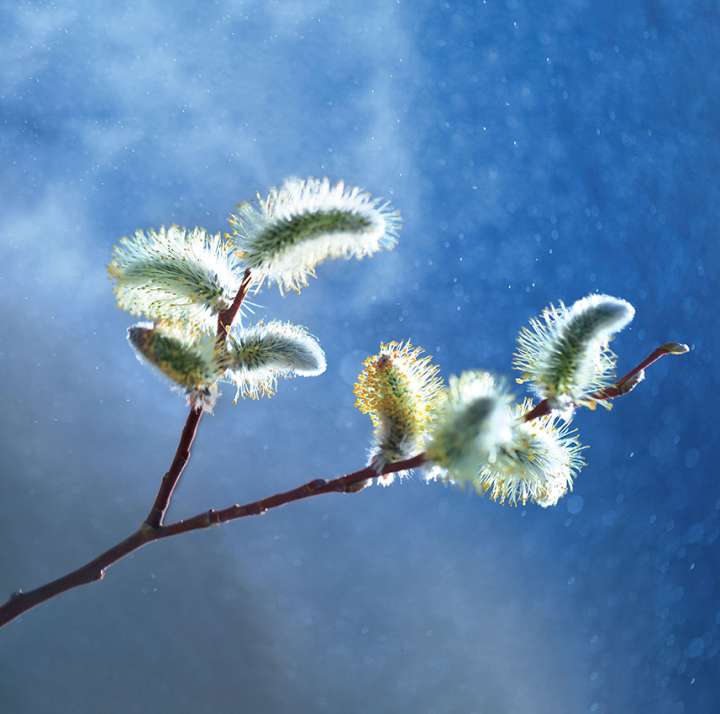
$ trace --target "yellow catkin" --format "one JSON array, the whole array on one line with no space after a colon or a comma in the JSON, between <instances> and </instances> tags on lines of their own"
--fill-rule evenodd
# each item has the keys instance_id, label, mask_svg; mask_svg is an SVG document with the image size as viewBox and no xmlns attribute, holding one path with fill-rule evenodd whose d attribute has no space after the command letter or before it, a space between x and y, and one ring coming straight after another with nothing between
<instances>
[{"instance_id":1,"label":"yellow catkin","mask_svg":"<svg viewBox=\"0 0 720 714\"><path fill-rule=\"evenodd\" d=\"M381 343L379 353L366 359L354 388L357 409L369 416L373 424L377 450L375 456L380 458L378 465L412 456L415 451L422 449L425 435L432 420L438 397L441 393L443 384L438 375L438 367L433 365L429 356L423 356L424 351L408 342Z\"/></svg>"}]
</instances>

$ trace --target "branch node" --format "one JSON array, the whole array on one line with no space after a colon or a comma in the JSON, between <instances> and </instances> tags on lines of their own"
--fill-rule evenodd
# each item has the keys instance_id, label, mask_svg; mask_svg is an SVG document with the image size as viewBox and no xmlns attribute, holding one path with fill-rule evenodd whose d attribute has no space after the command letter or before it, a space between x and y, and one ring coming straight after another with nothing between
<instances>
[{"instance_id":1,"label":"branch node","mask_svg":"<svg viewBox=\"0 0 720 714\"><path fill-rule=\"evenodd\" d=\"M645 378L645 370L641 370L618 386L617 388L618 396L623 396L636 388Z\"/></svg>"},{"instance_id":2,"label":"branch node","mask_svg":"<svg viewBox=\"0 0 720 714\"><path fill-rule=\"evenodd\" d=\"M365 480L345 485L342 491L345 493L357 493L363 490L370 485L372 479L365 479Z\"/></svg>"},{"instance_id":3,"label":"branch node","mask_svg":"<svg viewBox=\"0 0 720 714\"><path fill-rule=\"evenodd\" d=\"M146 520L141 525L139 529L140 532L143 536L143 540L153 540L158 531L158 527L152 524Z\"/></svg>"}]
</instances>

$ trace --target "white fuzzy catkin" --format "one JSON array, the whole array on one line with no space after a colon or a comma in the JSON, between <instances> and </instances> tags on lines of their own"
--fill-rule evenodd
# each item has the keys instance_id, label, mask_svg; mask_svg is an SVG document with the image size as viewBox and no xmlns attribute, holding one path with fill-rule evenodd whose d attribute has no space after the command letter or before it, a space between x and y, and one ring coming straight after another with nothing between
<instances>
[{"instance_id":1,"label":"white fuzzy catkin","mask_svg":"<svg viewBox=\"0 0 720 714\"><path fill-rule=\"evenodd\" d=\"M522 328L518 337L518 345L512 365L523 373L521 381L529 381L538 397L556 400L558 404L569 401L578 404L590 402L592 393L610 385L613 379L616 357L607 345L613 335L624 328L633 318L635 310L627 301L605 295L594 294L577 301L569 308L562 304L546 308L539 317L531 319L529 327Z\"/></svg>"},{"instance_id":2,"label":"white fuzzy catkin","mask_svg":"<svg viewBox=\"0 0 720 714\"><path fill-rule=\"evenodd\" d=\"M158 230L138 231L132 236L122 238L113 250L113 258L107 270L116 282L114 289L119 307L135 315L141 315L156 321L162 321L190 331L199 330L211 331L215 328L218 312L227 308L231 304L240 283L240 267L232 252L232 245L221 238L220 234L211 235L202 228L187 229L175 226Z\"/></svg>"},{"instance_id":3,"label":"white fuzzy catkin","mask_svg":"<svg viewBox=\"0 0 720 714\"><path fill-rule=\"evenodd\" d=\"M517 419L513 427L512 440L499 449L495 459L481 468L471 482L479 492L486 493L494 500L512 505L525 504L530 501L545 507L553 506L572 488L573 478L584 464L581 454L582 448L577 439L577 433L563 420L553 415L547 415L525 422L522 418L532 407L532 400L527 400L516 408Z\"/></svg>"},{"instance_id":4,"label":"white fuzzy catkin","mask_svg":"<svg viewBox=\"0 0 720 714\"><path fill-rule=\"evenodd\" d=\"M430 438L426 453L431 463L446 469L447 478L458 483L473 481L482 467L496 459L500 450L512 442L515 419L511 406L511 396L502 382L497 381L490 373L478 371L463 372L459 377L451 377L447 391L437 410L430 434Z\"/></svg>"},{"instance_id":5,"label":"white fuzzy catkin","mask_svg":"<svg viewBox=\"0 0 720 714\"><path fill-rule=\"evenodd\" d=\"M139 360L148 364L168 378L183 391L192 406L200 406L206 410L211 411L219 393L217 383L224 371L218 362L215 336L203 334L193 337L146 322L140 322L128 328L128 341L134 349Z\"/></svg>"},{"instance_id":6,"label":"white fuzzy catkin","mask_svg":"<svg viewBox=\"0 0 720 714\"><path fill-rule=\"evenodd\" d=\"M258 196L258 205L243 203L230 218L234 233L233 237L247 265L252 271L255 283L259 286L265 280L278 285L281 290L298 290L307 284L317 265L328 258L361 258L395 246L400 225L400 215L387 204L357 188L346 188L342 181L332 186L327 178L321 180L310 178L303 180L293 178L285 181L280 188L273 188L265 199Z\"/></svg>"},{"instance_id":7,"label":"white fuzzy catkin","mask_svg":"<svg viewBox=\"0 0 720 714\"><path fill-rule=\"evenodd\" d=\"M326 370L325 354L316 339L303 327L278 321L259 323L249 328L234 331L229 335L227 353L223 358L227 371L225 378L237 387L235 402L239 397L255 399L265 396L272 396L275 392L277 379L281 377L306 376L318 376Z\"/></svg>"}]
</instances>

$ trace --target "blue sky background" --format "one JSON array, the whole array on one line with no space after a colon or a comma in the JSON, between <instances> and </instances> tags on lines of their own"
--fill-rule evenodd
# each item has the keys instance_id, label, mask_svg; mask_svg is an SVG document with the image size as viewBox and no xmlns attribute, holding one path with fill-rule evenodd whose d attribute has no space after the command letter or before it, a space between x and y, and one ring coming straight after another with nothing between
<instances>
[{"instance_id":1,"label":"blue sky background","mask_svg":"<svg viewBox=\"0 0 720 714\"><path fill-rule=\"evenodd\" d=\"M293 175L341 178L391 200L405 218L399 248L369 261L328 264L300 297L261 292L259 314L307 324L326 349L330 368L321 378L284 383L274 400L221 405L202 426L193 461L174 502L174 517L246 500L363 465L370 429L366 418L353 409L352 384L362 361L382 340L410 338L433 353L446 376L469 367L508 373L516 330L547 303L599 290L631 300L639 313L615 344L622 370L667 339L691 343L692 354L656 365L638 390L607 412L577 415L589 462L571 496L554 509L509 508L451 489L414 482L351 496L325 496L250 520L149 547L114 568L104 582L66 595L23 617L0 634L0 710L14 713L269 712L421 712L431 714L690 713L717 711L720 626L717 369L720 77L716 70L720 31L716 1L430 2L288 0L284 2L0 3L0 297L3 307L0 367L4 376L0 494L0 593L32 587L78 565L130 532L144 516L175 447L186 409L179 398L135 360L124 338L131 319L116 309L105 269L114 240L138 228L173 223L222 230L233 205Z\"/></svg>"}]
</instances>

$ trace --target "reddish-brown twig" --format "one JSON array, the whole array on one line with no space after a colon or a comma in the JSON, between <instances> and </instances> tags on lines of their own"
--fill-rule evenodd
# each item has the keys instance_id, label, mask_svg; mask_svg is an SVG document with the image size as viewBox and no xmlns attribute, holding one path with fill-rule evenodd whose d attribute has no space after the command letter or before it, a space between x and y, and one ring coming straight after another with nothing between
<instances>
[{"instance_id":1,"label":"reddish-brown twig","mask_svg":"<svg viewBox=\"0 0 720 714\"><path fill-rule=\"evenodd\" d=\"M228 522L249 516L261 515L273 508L310 497L328 493L352 493L358 491L357 486L376 476L420 467L427 461L424 452L411 458L403 461L387 464L380 473L369 467L330 480L318 479L308 482L294 489L243 505L234 505L221 510L210 510L187 519L163 526L158 534L159 539Z\"/></svg>"},{"instance_id":2,"label":"reddish-brown twig","mask_svg":"<svg viewBox=\"0 0 720 714\"><path fill-rule=\"evenodd\" d=\"M217 335L219 340L224 340L238 313L246 296L252 281L251 271L248 267L244 273L241 283L232 304L227 309L220 312L218 316Z\"/></svg>"},{"instance_id":3,"label":"reddish-brown twig","mask_svg":"<svg viewBox=\"0 0 720 714\"><path fill-rule=\"evenodd\" d=\"M629 393L641 380L645 369L663 357L669 355L679 355L687 353L690 349L687 345L673 342L669 342L662 345L649 354L644 360L626 374L614 385L599 391L591 395L593 399L600 400L612 399Z\"/></svg>"},{"instance_id":4,"label":"reddish-brown twig","mask_svg":"<svg viewBox=\"0 0 720 714\"><path fill-rule=\"evenodd\" d=\"M100 580L104 577L105 570L136 550L151 542L253 515L258 515L285 504L326 493L355 492L354 487L379 474L370 467L331 480L317 479L291 490L261 500L216 511L211 510L193 517L171 524L152 527L145 523L131 535L81 567L39 588L26 592L17 592L4 604L0 606L0 628L30 609L71 589ZM426 461L423 453L405 461L388 464L380 473L385 474L420 466Z\"/></svg>"}]
</instances>

